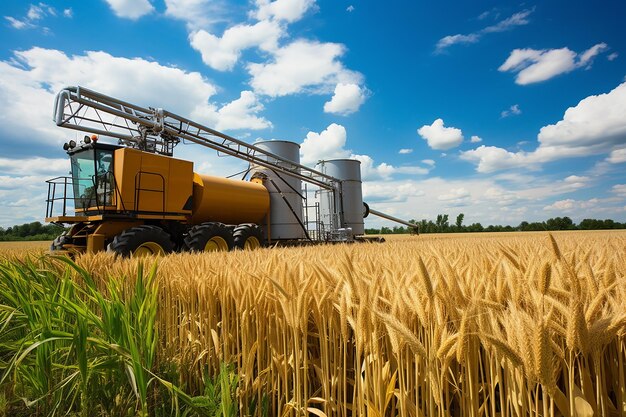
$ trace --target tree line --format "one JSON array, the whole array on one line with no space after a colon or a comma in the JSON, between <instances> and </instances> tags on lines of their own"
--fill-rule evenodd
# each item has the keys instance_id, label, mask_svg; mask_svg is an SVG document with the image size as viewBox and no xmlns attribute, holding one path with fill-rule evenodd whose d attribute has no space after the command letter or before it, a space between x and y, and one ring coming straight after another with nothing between
<instances>
[{"instance_id":1,"label":"tree line","mask_svg":"<svg viewBox=\"0 0 626 417\"><path fill-rule=\"evenodd\" d=\"M16 225L5 229L0 226L0 241L30 241L51 240L63 232L64 228L60 226L52 224L44 225L40 222L33 222L20 225Z\"/></svg>"},{"instance_id":2,"label":"tree line","mask_svg":"<svg viewBox=\"0 0 626 417\"><path fill-rule=\"evenodd\" d=\"M531 222L523 221L517 226L505 225L489 225L485 227L480 223L475 223L468 225L463 224L465 214L461 213L456 218L456 222L450 223L449 214L439 214L435 221L423 219L421 221L411 220L408 222L418 226L419 233L451 233L474 232L501 232L524 231L546 231L569 230L596 230L619 229L626 229L626 223L622 223L609 219L604 220L592 219L585 219L576 225L570 217L557 217L548 219L542 222ZM365 229L366 234L404 234L414 232L408 227L396 226L392 228L384 227L379 229L373 228L369 228Z\"/></svg>"}]
</instances>

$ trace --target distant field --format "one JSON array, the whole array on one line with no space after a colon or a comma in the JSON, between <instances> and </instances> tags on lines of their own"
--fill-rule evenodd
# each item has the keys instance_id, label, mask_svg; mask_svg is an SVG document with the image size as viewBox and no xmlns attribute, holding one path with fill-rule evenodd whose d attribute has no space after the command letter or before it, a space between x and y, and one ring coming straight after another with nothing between
<instances>
[{"instance_id":1,"label":"distant field","mask_svg":"<svg viewBox=\"0 0 626 417\"><path fill-rule=\"evenodd\" d=\"M27 241L25 242L0 242L0 255L7 252L17 252L21 251L26 252L35 252L35 253L47 251L49 248L51 242L45 241Z\"/></svg>"},{"instance_id":2,"label":"distant field","mask_svg":"<svg viewBox=\"0 0 626 417\"><path fill-rule=\"evenodd\" d=\"M144 291L137 279L137 269L156 264L158 299L155 315L158 338L153 346L157 361L149 361L151 371L164 372L194 396L205 392L207 375L217 375L231 364L238 415L333 416L569 416L626 415L626 230L552 232L533 232L409 235L385 235L386 243L324 245L296 248L269 248L248 252L173 255L149 259L119 259L105 253L79 257L76 262L91 274L103 294L119 291L123 296L119 309L138 305L127 301ZM49 242L0 244L5 253L43 253ZM49 266L60 277L67 267L57 262ZM120 390L132 399L133 391L126 386ZM64 356L59 367L63 372L69 359ZM255 405L265 404L266 415ZM97 391L88 398L99 401ZM31 301L28 305L47 306Z\"/></svg>"}]
</instances>

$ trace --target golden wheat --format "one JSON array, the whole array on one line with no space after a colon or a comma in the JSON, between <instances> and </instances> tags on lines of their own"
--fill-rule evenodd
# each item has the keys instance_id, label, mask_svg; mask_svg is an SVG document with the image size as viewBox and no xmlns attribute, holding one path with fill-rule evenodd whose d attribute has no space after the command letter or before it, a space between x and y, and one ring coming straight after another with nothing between
<instances>
[{"instance_id":1,"label":"golden wheat","mask_svg":"<svg viewBox=\"0 0 626 417\"><path fill-rule=\"evenodd\" d=\"M249 413L251 403L269 399L270 415L387 416L540 416L626 415L626 232L515 233L397 237L383 244L364 244L264 249L248 252L201 254L177 254L155 259L116 259L107 254L81 256L77 261L102 282L122 276L125 291L132 291L137 262L158 262L160 289L159 332L161 339L158 358L177 363L182 384L193 392L201 392L205 370L216 374L222 362L234 363L240 378L238 396L242 413Z\"/></svg>"}]
</instances>

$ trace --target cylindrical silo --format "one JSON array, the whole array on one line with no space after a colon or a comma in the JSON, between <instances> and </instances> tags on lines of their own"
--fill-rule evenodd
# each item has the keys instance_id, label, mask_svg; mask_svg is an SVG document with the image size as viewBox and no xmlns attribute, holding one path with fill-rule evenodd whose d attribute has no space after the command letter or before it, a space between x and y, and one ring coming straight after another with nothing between
<instances>
[{"instance_id":1,"label":"cylindrical silo","mask_svg":"<svg viewBox=\"0 0 626 417\"><path fill-rule=\"evenodd\" d=\"M264 183L270 194L270 236L272 240L289 239L302 239L306 236L301 224L303 216L302 186L301 180L281 172L272 170L262 166L254 166L250 174L263 173L267 178ZM288 141L271 140L273 141L256 142L254 146L280 157L298 164L300 163L299 144ZM281 166L287 164L268 156L268 162Z\"/></svg>"},{"instance_id":2,"label":"cylindrical silo","mask_svg":"<svg viewBox=\"0 0 626 417\"><path fill-rule=\"evenodd\" d=\"M331 226L331 229L347 228L351 228L354 235L360 235L364 234L364 222L363 218L364 210L362 195L362 185L360 167L360 161L353 159L335 159L337 160L320 161L316 167L316 169L325 174L331 176L340 180L340 191L334 193L337 198L333 198L333 192L324 190L320 191L320 208L321 216L326 227Z\"/></svg>"}]
</instances>

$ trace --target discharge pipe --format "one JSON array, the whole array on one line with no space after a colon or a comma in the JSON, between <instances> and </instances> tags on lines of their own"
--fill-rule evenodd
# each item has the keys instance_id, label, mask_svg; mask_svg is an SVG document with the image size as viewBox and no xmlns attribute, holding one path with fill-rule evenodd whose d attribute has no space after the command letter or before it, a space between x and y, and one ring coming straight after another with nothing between
<instances>
[{"instance_id":1,"label":"discharge pipe","mask_svg":"<svg viewBox=\"0 0 626 417\"><path fill-rule=\"evenodd\" d=\"M415 230L416 233L418 233L418 225L403 220L387 214L381 212L371 208L367 205L365 205L366 209L366 213L372 214L379 217L407 226Z\"/></svg>"}]
</instances>

